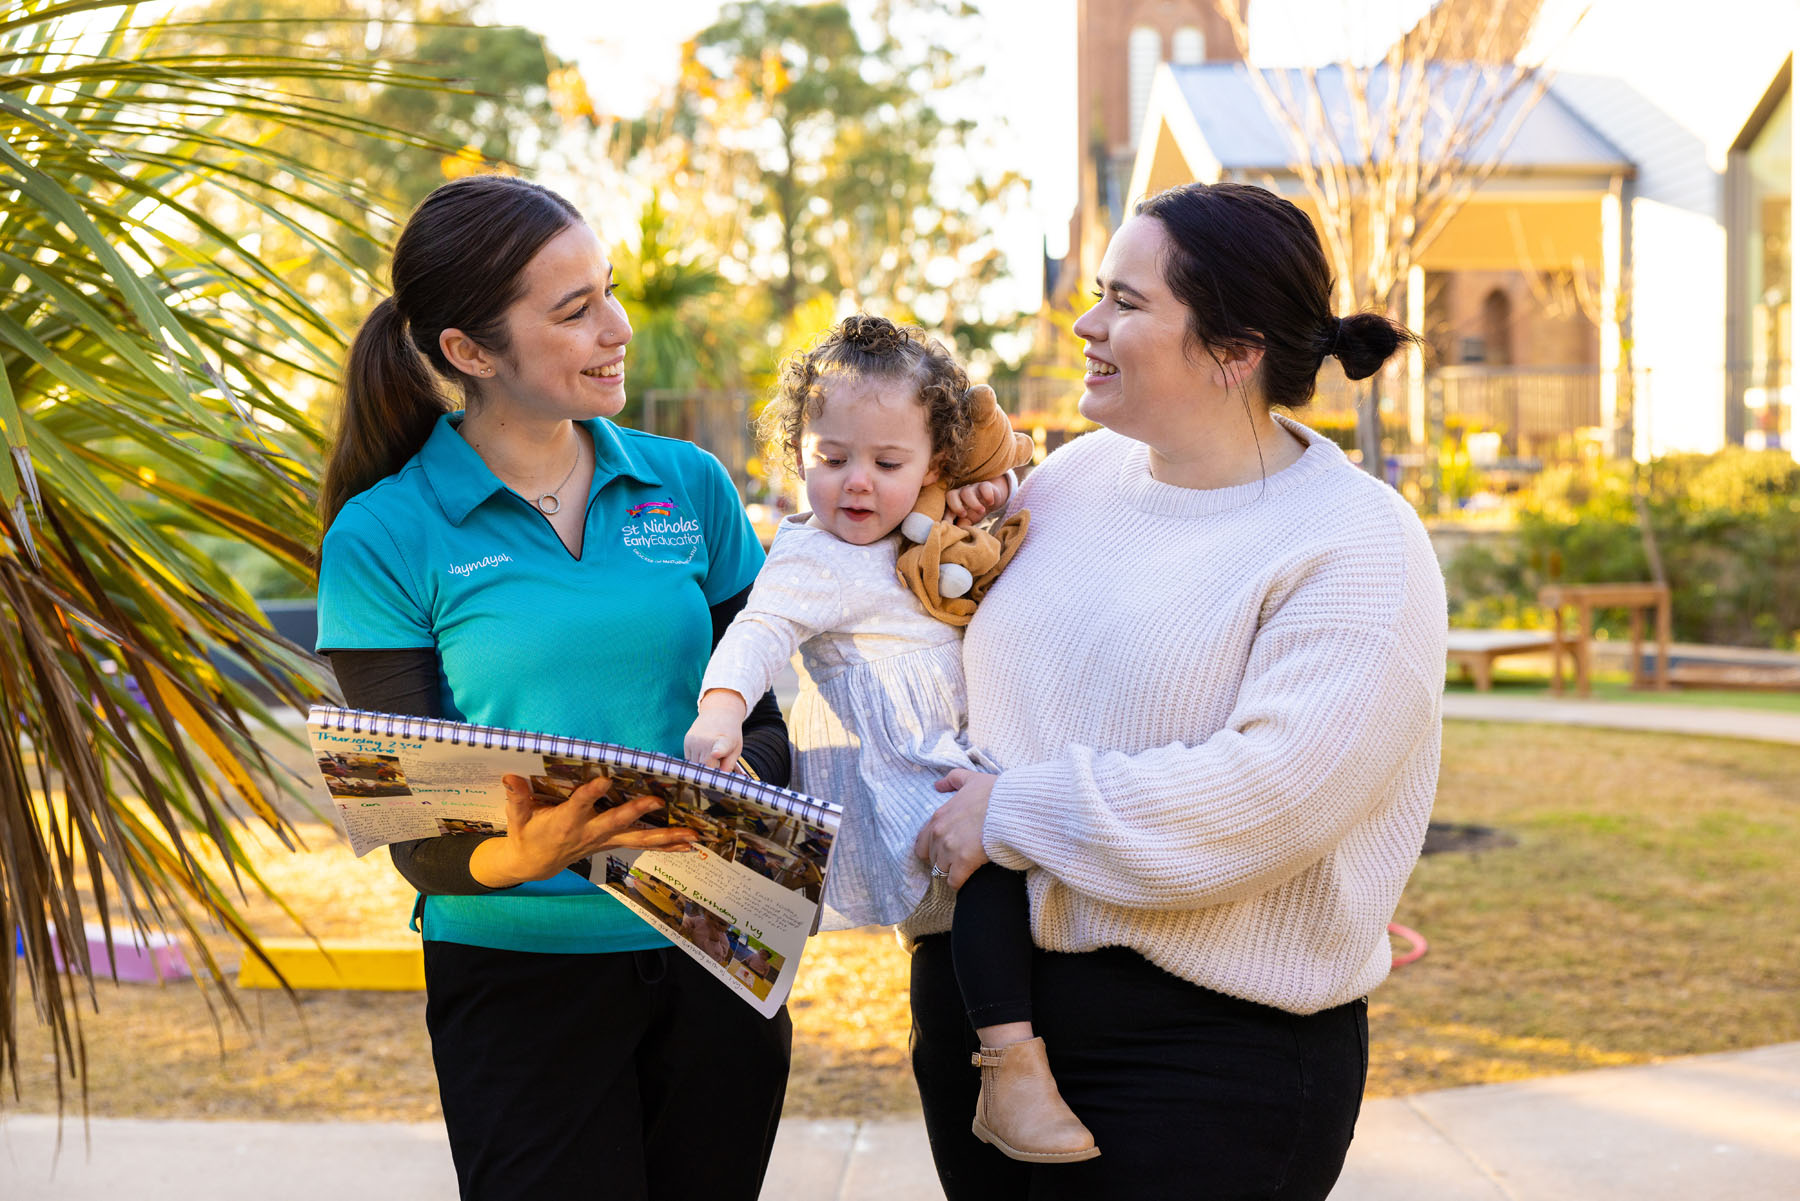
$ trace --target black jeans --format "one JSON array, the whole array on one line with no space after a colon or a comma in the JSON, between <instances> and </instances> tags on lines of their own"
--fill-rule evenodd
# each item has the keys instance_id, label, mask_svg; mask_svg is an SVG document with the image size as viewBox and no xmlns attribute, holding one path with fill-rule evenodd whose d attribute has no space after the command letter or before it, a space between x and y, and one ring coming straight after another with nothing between
<instances>
[{"instance_id":1,"label":"black jeans","mask_svg":"<svg viewBox=\"0 0 1800 1201\"><path fill-rule=\"evenodd\" d=\"M912 957L913 1063L934 1158L948 1201L1042 1201L1123 1197L1220 1201L1323 1201L1341 1171L1360 1106L1367 1065L1366 1001L1360 1000L1305 1017L1205 990L1169 974L1132 951L1114 947L1076 955L1037 951L1033 957L1034 1020L1064 1098L1094 1134L1102 1155L1077 1164L1035 1165L1008 1160L969 1132L980 1080L968 1057L976 1044L958 994L947 935L923 938Z\"/></svg>"},{"instance_id":2,"label":"black jeans","mask_svg":"<svg viewBox=\"0 0 1800 1201\"><path fill-rule=\"evenodd\" d=\"M678 950L576 955L512 952L427 940L427 1015L446 1125L463 1201L603 1197L625 1201L756 1201L773 1144L788 1073L792 1026L785 1008L766 1020Z\"/></svg>"}]
</instances>

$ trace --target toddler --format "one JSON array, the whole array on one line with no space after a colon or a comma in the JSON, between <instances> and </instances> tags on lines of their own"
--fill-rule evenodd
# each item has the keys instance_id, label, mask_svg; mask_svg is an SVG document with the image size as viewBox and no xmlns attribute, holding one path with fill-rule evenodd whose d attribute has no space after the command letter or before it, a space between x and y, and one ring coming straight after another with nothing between
<instances>
[{"instance_id":1,"label":"toddler","mask_svg":"<svg viewBox=\"0 0 1800 1201\"><path fill-rule=\"evenodd\" d=\"M798 648L803 669L789 728L796 749L795 788L842 803L845 817L832 854L825 895L827 928L900 923L923 901L932 878L912 849L919 830L944 800L933 784L953 768L992 769L960 742L967 714L959 629L930 616L897 576L898 530L926 485L954 472L972 424L968 377L939 342L882 318L848 317L814 347L787 360L764 421L800 468L810 510L783 520L747 603L716 648L703 679L698 716L684 742L689 758L729 769L738 755L748 698L760 697ZM1029 914L1022 875L988 863L958 891L951 938L958 983L981 1044L982 1086L973 1131L1011 1158L1035 1162L1079 1161L1099 1154L1089 1131L1063 1102L1031 1026ZM951 510L984 509L1004 492L991 481L963 490Z\"/></svg>"}]
</instances>

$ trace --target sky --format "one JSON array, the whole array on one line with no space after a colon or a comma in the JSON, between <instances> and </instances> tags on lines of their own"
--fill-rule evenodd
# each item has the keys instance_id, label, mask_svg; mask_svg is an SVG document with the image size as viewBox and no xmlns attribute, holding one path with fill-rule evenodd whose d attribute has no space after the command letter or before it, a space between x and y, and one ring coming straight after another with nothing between
<instances>
[{"instance_id":1,"label":"sky","mask_svg":"<svg viewBox=\"0 0 1800 1201\"><path fill-rule=\"evenodd\" d=\"M1066 247L1068 223L1076 202L1078 155L1076 111L1076 0L976 0L979 15L967 23L967 43L960 49L984 68L978 85L956 106L981 120L988 168L1017 171L1033 184L1026 211L1004 228L1002 242L1015 276L1009 299L1021 309L1035 308L1041 290L1039 267L1044 248L1058 258ZM680 44L714 19L723 5L717 0L503 0L495 15L544 33L553 51L578 63L595 102L603 111L633 116L675 78ZM1251 35L1257 58L1266 65L1327 61L1339 54L1353 26L1374 33L1380 44L1418 18L1429 0L1252 0Z\"/></svg>"}]
</instances>

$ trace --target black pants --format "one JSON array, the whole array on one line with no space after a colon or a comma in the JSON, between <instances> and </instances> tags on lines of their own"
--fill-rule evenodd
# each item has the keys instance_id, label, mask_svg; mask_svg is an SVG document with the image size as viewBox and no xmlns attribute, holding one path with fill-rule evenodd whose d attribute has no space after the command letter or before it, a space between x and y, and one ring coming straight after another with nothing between
<instances>
[{"instance_id":1,"label":"black pants","mask_svg":"<svg viewBox=\"0 0 1800 1201\"><path fill-rule=\"evenodd\" d=\"M1029 921L1029 906L1024 873L1009 871L989 862L975 871L958 892L950 939L955 975L971 1027L1032 1020L1031 985L1033 945Z\"/></svg>"},{"instance_id":2,"label":"black pants","mask_svg":"<svg viewBox=\"0 0 1800 1201\"><path fill-rule=\"evenodd\" d=\"M776 1133L788 1071L792 1027L785 1008L767 1020L677 950L581 955L512 952L427 940L425 946L427 1014L444 1115L464 1201L605 1198L609 1201L757 1199Z\"/></svg>"},{"instance_id":3,"label":"black pants","mask_svg":"<svg viewBox=\"0 0 1800 1201\"><path fill-rule=\"evenodd\" d=\"M934 1160L948 1201L1041 1201L1121 1197L1220 1201L1323 1201L1339 1176L1359 1111L1367 1064L1366 1001L1357 1001L1305 1017L1213 993L1172 976L1132 951L1113 948L1075 955L1038 951L1033 956L1034 1019L1062 1094L1096 1137L1100 1158L1074 1164L1034 1165L1006 1159L969 1132L980 1080L969 1059L976 1038L963 1013L946 935L922 939L912 959L913 1061Z\"/></svg>"}]
</instances>

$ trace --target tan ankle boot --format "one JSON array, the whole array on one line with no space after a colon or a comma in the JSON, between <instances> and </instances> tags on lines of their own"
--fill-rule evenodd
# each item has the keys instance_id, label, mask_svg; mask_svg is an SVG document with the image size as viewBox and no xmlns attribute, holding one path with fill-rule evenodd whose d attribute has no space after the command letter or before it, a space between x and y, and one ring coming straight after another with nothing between
<instances>
[{"instance_id":1,"label":"tan ankle boot","mask_svg":"<svg viewBox=\"0 0 1800 1201\"><path fill-rule=\"evenodd\" d=\"M1092 1134L1062 1099L1050 1069L1042 1037L995 1048L983 1046L971 1061L981 1068L981 1086L972 1130L975 1136L1014 1160L1039 1163L1076 1162L1100 1155Z\"/></svg>"}]
</instances>

